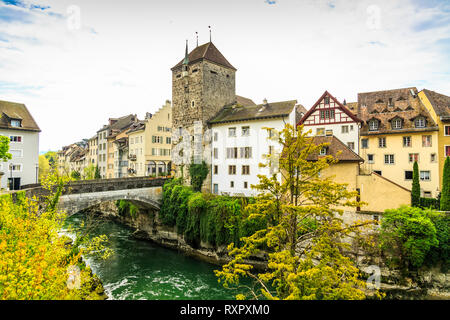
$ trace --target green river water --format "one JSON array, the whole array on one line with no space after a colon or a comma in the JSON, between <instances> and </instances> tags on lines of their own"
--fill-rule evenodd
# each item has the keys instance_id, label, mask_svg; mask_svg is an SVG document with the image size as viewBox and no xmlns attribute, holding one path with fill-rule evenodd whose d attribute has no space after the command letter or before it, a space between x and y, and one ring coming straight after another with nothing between
<instances>
[{"instance_id":1,"label":"green river water","mask_svg":"<svg viewBox=\"0 0 450 320\"><path fill-rule=\"evenodd\" d=\"M235 292L225 289L218 283L213 271L220 267L188 257L177 251L164 248L150 242L132 238L132 230L116 222L107 220L94 230L93 235L106 234L109 238L110 242L108 246L114 250L114 255L107 260L103 260L97 257L85 257L86 261L101 280L109 299L126 300L137 300L141 299L152 300L185 300L196 299L203 300L216 299L220 300L229 299L234 299ZM79 226L83 218L82 214L75 214L66 221L74 226Z\"/></svg>"}]
</instances>

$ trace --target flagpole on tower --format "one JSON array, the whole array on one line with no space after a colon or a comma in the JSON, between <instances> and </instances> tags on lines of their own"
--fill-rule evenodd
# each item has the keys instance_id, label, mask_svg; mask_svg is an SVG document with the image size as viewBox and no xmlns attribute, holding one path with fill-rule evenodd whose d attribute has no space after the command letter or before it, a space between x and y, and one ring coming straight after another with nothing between
<instances>
[{"instance_id":1,"label":"flagpole on tower","mask_svg":"<svg viewBox=\"0 0 450 320\"><path fill-rule=\"evenodd\" d=\"M212 42L211 28L211 26L208 26L210 35L210 42Z\"/></svg>"}]
</instances>

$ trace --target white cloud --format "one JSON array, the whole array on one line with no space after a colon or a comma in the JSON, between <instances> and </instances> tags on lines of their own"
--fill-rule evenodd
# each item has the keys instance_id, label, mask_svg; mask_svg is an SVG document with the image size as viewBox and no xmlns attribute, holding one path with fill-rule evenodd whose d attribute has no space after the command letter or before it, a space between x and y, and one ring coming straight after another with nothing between
<instances>
[{"instance_id":1,"label":"white cloud","mask_svg":"<svg viewBox=\"0 0 450 320\"><path fill-rule=\"evenodd\" d=\"M167 99L171 99L171 67L181 59L184 52L184 39L189 38L191 49L195 39L195 31L199 31L200 44L209 39L207 25L213 26L213 40L219 49L237 69L237 93L259 102L266 97L269 101L295 99L309 108L324 91L328 90L340 99L355 100L358 92L386 89L415 85L450 94L449 57L436 42L448 37L450 29L447 23L435 25L429 21L444 20L447 14L437 7L421 7L409 0L392 1L340 0L277 1L275 5L269 5L261 0L212 2L205 0L152 2L132 1L95 1L79 0L76 4L80 7L82 28L74 31L67 26L67 8L74 3L64 0L26 1L28 5L51 6L46 10L32 10L7 6L31 14L33 23L7 22L0 20L0 40L7 35L9 42L0 41L0 99L26 103L42 130L40 150L54 149L92 135L111 117L134 113L143 118L145 111L154 112ZM379 8L379 19L374 22L373 12L373 8Z\"/></svg>"}]
</instances>

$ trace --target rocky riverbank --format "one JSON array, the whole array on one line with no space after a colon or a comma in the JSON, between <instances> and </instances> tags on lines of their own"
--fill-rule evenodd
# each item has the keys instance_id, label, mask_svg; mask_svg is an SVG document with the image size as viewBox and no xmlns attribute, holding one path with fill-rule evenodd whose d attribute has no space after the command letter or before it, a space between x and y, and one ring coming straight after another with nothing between
<instances>
[{"instance_id":1,"label":"rocky riverbank","mask_svg":"<svg viewBox=\"0 0 450 320\"><path fill-rule=\"evenodd\" d=\"M450 274L441 272L440 267L426 268L404 275L400 271L389 269L384 263L381 257L369 256L360 249L355 256L358 266L368 277L374 275L373 266L379 267L380 290L386 294L385 299L415 300L420 299L445 300L450 299ZM178 234L175 228L165 226L159 221L157 212L149 208L140 208L135 216L120 216L115 202L111 201L102 203L90 210L98 212L103 216L117 221L135 229L133 236L139 239L151 241L163 247L177 250L186 255L217 265L225 264L230 260L225 246L214 248L202 242L197 248L193 248L185 241L183 236ZM264 270L266 263L263 256L258 256L249 262L257 269ZM366 294L370 297L373 291L368 290Z\"/></svg>"}]
</instances>

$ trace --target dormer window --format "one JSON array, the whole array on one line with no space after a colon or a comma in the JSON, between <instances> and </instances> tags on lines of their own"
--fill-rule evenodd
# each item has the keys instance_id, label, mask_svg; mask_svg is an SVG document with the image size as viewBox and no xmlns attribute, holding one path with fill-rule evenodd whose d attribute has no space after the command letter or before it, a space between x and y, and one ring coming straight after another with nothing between
<instances>
[{"instance_id":1,"label":"dormer window","mask_svg":"<svg viewBox=\"0 0 450 320\"><path fill-rule=\"evenodd\" d=\"M11 121L11 126L14 127L21 127L21 120L13 119Z\"/></svg>"},{"instance_id":2,"label":"dormer window","mask_svg":"<svg viewBox=\"0 0 450 320\"><path fill-rule=\"evenodd\" d=\"M376 120L370 120L368 124L369 124L369 131L374 131L378 130L378 121Z\"/></svg>"},{"instance_id":3,"label":"dormer window","mask_svg":"<svg viewBox=\"0 0 450 320\"><path fill-rule=\"evenodd\" d=\"M392 129L401 129L402 127L402 120L399 118L395 118L397 119L393 119L391 123L392 127Z\"/></svg>"},{"instance_id":4,"label":"dormer window","mask_svg":"<svg viewBox=\"0 0 450 320\"><path fill-rule=\"evenodd\" d=\"M417 119L416 117L415 123L415 127L418 128L424 128L426 124L425 118L423 117L418 117Z\"/></svg>"},{"instance_id":5,"label":"dormer window","mask_svg":"<svg viewBox=\"0 0 450 320\"><path fill-rule=\"evenodd\" d=\"M322 155L326 155L327 153L327 147L322 147L319 154Z\"/></svg>"}]
</instances>

